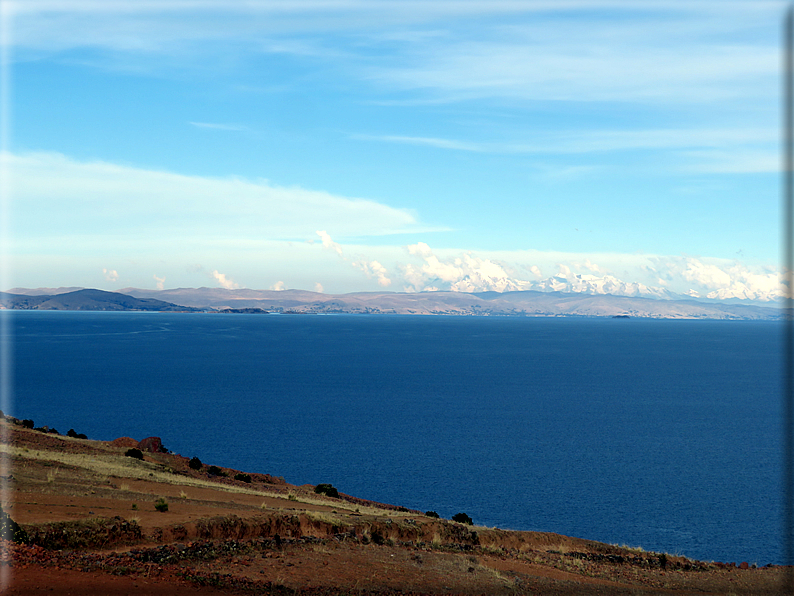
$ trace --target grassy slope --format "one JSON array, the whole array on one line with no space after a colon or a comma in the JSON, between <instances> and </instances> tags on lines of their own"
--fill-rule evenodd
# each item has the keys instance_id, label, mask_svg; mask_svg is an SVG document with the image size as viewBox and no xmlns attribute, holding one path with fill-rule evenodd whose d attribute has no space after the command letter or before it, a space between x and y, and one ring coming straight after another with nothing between
<instances>
[{"instance_id":1,"label":"grassy slope","mask_svg":"<svg viewBox=\"0 0 794 596\"><path fill-rule=\"evenodd\" d=\"M171 454L147 454L144 461L124 456L125 446L48 434L0 422L0 460L8 470L1 470L4 509L27 530L33 542L47 550L19 550L20 560L58 559L61 565L117 571L120 559L101 558L102 563L85 563L87 554L111 549L142 553L125 555L124 566L132 573L154 556L145 552L174 551L166 567L175 578L190 575L197 582L233 567L240 567L227 582L229 588L272 589L276 585L292 590L313 586L339 593L356 587L388 594L407 589L420 593L582 593L654 594L659 593L766 594L776 592L784 575L779 568L743 570L548 533L506 531L429 518L418 512L343 495L338 500L315 494L310 486L297 487L269 475L251 473L251 484L233 479L238 470L223 469L227 477L209 476L205 465L200 471L189 469L187 458ZM77 563L72 554L61 560L53 554L58 548L80 552ZM166 499L168 512L158 512L154 506L158 499ZM228 552L229 539L240 545L235 553Z\"/></svg>"}]
</instances>

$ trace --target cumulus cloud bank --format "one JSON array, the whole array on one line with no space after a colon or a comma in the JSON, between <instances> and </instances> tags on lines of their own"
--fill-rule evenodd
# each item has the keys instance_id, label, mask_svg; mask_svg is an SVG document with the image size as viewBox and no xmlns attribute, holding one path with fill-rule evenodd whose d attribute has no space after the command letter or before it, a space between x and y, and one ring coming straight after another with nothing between
<instances>
[{"instance_id":1,"label":"cumulus cloud bank","mask_svg":"<svg viewBox=\"0 0 794 596\"><path fill-rule=\"evenodd\" d=\"M419 267L409 264L402 266L402 273L406 284L405 291L432 291L440 289L463 292L490 291L507 291L529 289L529 282L517 279L507 272L503 265L488 259L483 259L467 253L449 260L443 260L436 256L427 244L420 242L407 247L409 254L420 258L425 262Z\"/></svg>"},{"instance_id":2,"label":"cumulus cloud bank","mask_svg":"<svg viewBox=\"0 0 794 596\"><path fill-rule=\"evenodd\" d=\"M114 282L118 280L119 276L116 270L112 270L106 269L103 268L103 274L106 280L112 282Z\"/></svg>"},{"instance_id":3,"label":"cumulus cloud bank","mask_svg":"<svg viewBox=\"0 0 794 596\"><path fill-rule=\"evenodd\" d=\"M768 268L759 270L734 261L688 257L613 255L609 264L595 262L589 258L557 253L552 266L556 273L544 275L538 263L526 262L520 263L484 257L467 252L440 257L427 244L421 242L406 247L407 253L419 263L403 264L400 269L405 291L456 291L465 292L526 290L661 298L700 297L723 300L731 298L764 302L778 300L784 296L781 274ZM516 272L522 269L530 274L525 277ZM536 258L542 258L544 253L531 253ZM524 260L519 253L515 258Z\"/></svg>"}]
</instances>

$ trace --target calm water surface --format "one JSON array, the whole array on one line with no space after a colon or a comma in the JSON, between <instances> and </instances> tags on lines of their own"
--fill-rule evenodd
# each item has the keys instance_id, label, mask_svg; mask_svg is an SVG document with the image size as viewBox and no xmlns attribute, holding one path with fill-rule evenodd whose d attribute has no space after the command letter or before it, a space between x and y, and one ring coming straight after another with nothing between
<instances>
[{"instance_id":1,"label":"calm water surface","mask_svg":"<svg viewBox=\"0 0 794 596\"><path fill-rule=\"evenodd\" d=\"M204 462L278 475L295 484L329 482L345 493L422 510L434 509L446 518L462 510L482 525L548 531L710 560L780 563L780 327L772 322L402 316L304 316L132 313L13 312L15 398L9 413L66 431L71 428L97 439L159 435L169 449Z\"/></svg>"}]
</instances>

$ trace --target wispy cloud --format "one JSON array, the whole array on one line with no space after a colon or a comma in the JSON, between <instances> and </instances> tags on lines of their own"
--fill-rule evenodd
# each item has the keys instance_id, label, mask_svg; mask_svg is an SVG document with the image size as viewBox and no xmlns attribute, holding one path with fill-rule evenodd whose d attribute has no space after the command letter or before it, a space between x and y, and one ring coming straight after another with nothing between
<instances>
[{"instance_id":1,"label":"wispy cloud","mask_svg":"<svg viewBox=\"0 0 794 596\"><path fill-rule=\"evenodd\" d=\"M720 148L739 144L746 145L769 144L777 142L779 134L775 129L635 129L631 130L584 130L559 132L529 131L525 133L532 138L526 142L514 142L496 141L488 142L401 135L350 135L355 139L429 146L446 149L493 153L507 153L566 154L617 151L636 149Z\"/></svg>"},{"instance_id":2,"label":"wispy cloud","mask_svg":"<svg viewBox=\"0 0 794 596\"><path fill-rule=\"evenodd\" d=\"M148 2L51 0L45 1L9 1L14 17L14 42L22 51L55 52L78 48L102 48L128 69L130 56L154 69L202 63L229 67L229 54L240 56L250 53L287 53L336 61L339 73L391 92L411 91L413 97L446 101L493 97L561 101L597 101L685 103L708 103L743 96L757 97L774 90L779 67L776 39L763 41L754 33L779 21L782 2L731 2L704 0L697 2L618 0L535 2L512 0L498 2L429 0L398 2L331 1L257 2L205 0Z\"/></svg>"},{"instance_id":3,"label":"wispy cloud","mask_svg":"<svg viewBox=\"0 0 794 596\"><path fill-rule=\"evenodd\" d=\"M363 258L361 258L351 263L353 267L362 271L369 277L373 277L377 279L379 286L386 287L391 284L391 280L389 279L387 269L376 260L370 261ZM348 258L344 256L342 246L336 242L332 240L331 236L325 231L317 231L316 234L321 238L323 248L327 250L335 252L344 262L349 262Z\"/></svg>"},{"instance_id":4,"label":"wispy cloud","mask_svg":"<svg viewBox=\"0 0 794 596\"><path fill-rule=\"evenodd\" d=\"M372 135L358 134L350 135L352 139L430 147L445 150L498 154L563 155L605 153L623 151L643 151L668 150L680 164L679 169L691 172L718 172L727 173L774 172L779 170L778 131L771 129L752 128L744 129L672 129L625 130L589 130L556 132L527 131L528 142L493 141L488 142L401 135Z\"/></svg>"},{"instance_id":5,"label":"wispy cloud","mask_svg":"<svg viewBox=\"0 0 794 596\"><path fill-rule=\"evenodd\" d=\"M389 142L413 145L435 147L435 148L478 152L514 152L514 150L509 149L510 145L502 145L500 150L500 145L460 141L456 140L437 138L411 136L389 135L376 135L354 134L351 138L362 140L368 140Z\"/></svg>"}]
</instances>

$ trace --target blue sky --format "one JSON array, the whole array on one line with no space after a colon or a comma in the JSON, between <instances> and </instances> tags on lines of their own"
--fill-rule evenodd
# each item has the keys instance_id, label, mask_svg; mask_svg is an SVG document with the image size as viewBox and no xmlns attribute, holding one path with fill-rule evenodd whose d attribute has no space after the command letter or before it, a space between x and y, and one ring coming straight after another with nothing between
<instances>
[{"instance_id":1,"label":"blue sky","mask_svg":"<svg viewBox=\"0 0 794 596\"><path fill-rule=\"evenodd\" d=\"M415 1L3 0L4 210L8 218L5 287L167 288L208 286L315 290L324 292L555 289L663 296L673 294L767 300L779 295L780 34L785 3L757 1Z\"/></svg>"}]
</instances>

